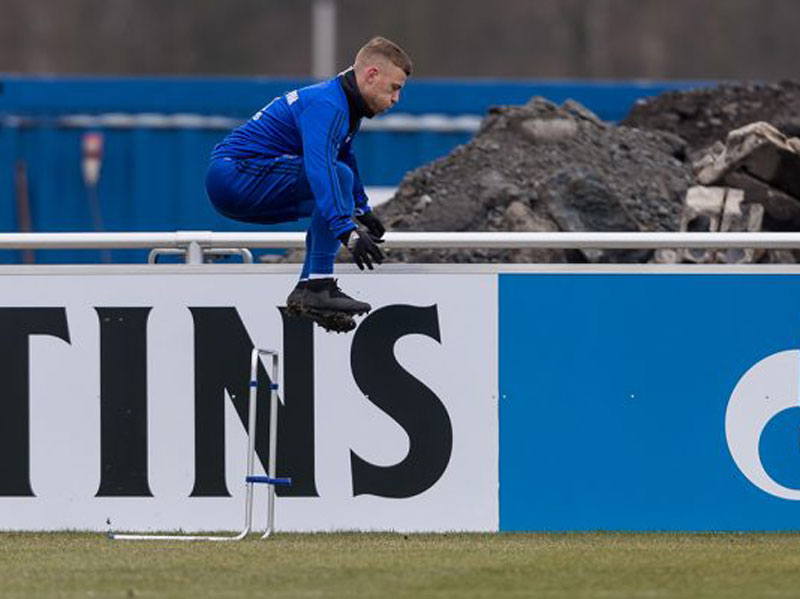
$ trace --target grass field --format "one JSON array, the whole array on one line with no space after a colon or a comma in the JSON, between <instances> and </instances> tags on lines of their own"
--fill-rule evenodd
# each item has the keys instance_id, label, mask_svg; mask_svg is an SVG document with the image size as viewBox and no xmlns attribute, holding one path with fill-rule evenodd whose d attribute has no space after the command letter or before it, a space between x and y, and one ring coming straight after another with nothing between
<instances>
[{"instance_id":1,"label":"grass field","mask_svg":"<svg viewBox=\"0 0 800 599\"><path fill-rule=\"evenodd\" d=\"M547 598L610 597L800 597L800 534L500 534L405 535L399 534L282 534L262 542L257 536L237 544L113 542L96 533L0 533L0 598L55 597L64 598L139 597L378 597L382 598L455 597L542 597Z\"/></svg>"}]
</instances>

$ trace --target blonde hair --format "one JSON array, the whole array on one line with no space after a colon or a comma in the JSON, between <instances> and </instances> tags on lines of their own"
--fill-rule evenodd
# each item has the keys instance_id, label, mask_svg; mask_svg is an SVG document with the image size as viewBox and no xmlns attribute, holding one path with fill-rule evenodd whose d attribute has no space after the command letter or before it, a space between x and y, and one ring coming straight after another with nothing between
<instances>
[{"instance_id":1,"label":"blonde hair","mask_svg":"<svg viewBox=\"0 0 800 599\"><path fill-rule=\"evenodd\" d=\"M368 41L356 54L355 65L358 68L366 62L379 58L385 59L404 71L407 76L410 76L412 72L412 62L406 52L393 42L383 37L377 36Z\"/></svg>"}]
</instances>

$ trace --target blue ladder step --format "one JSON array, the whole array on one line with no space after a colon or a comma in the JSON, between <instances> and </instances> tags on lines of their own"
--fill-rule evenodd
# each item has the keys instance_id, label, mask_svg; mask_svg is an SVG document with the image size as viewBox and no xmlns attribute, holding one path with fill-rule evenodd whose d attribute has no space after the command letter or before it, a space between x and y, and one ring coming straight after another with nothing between
<instances>
[{"instance_id":1,"label":"blue ladder step","mask_svg":"<svg viewBox=\"0 0 800 599\"><path fill-rule=\"evenodd\" d=\"M277 485L281 485L290 486L292 483L292 479L287 477L288 478L272 478L265 476L246 476L246 483L256 483Z\"/></svg>"}]
</instances>

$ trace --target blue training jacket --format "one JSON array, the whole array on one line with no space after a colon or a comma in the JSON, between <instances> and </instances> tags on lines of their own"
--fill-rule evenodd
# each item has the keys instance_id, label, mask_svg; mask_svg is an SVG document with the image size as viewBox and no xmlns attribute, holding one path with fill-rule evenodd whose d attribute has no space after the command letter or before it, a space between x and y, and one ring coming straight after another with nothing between
<instances>
[{"instance_id":1,"label":"blue training jacket","mask_svg":"<svg viewBox=\"0 0 800 599\"><path fill-rule=\"evenodd\" d=\"M213 151L212 158L246 159L255 157L272 158L287 155L302 156L304 168L318 208L335 237L356 228L345 202L336 172L336 162L341 161L349 166L354 176L353 192L356 214L362 214L369 211L368 200L359 176L355 157L352 151L352 140L359 128L361 115L348 99L345 89L349 83L351 91L355 81L351 70L327 81L289 92L273 100L250 119L229 134ZM362 116L372 116L367 112Z\"/></svg>"}]
</instances>

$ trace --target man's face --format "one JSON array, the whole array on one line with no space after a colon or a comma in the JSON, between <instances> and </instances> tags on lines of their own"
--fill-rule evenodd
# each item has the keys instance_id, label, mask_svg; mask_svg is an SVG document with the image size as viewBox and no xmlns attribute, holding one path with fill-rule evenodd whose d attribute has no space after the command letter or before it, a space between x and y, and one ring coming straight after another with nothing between
<instances>
[{"instance_id":1,"label":"man's face","mask_svg":"<svg viewBox=\"0 0 800 599\"><path fill-rule=\"evenodd\" d=\"M387 111L399 101L400 93L405 84L407 78L404 71L390 62L386 61L367 67L364 73L363 82L359 82L359 90L368 106L377 114Z\"/></svg>"}]
</instances>

